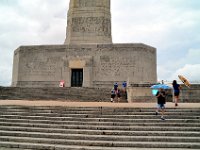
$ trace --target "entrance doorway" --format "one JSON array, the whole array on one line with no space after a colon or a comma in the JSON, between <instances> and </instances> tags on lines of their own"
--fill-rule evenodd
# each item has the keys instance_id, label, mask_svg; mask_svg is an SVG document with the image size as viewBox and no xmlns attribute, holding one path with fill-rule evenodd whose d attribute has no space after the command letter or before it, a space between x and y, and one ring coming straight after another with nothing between
<instances>
[{"instance_id":1,"label":"entrance doorway","mask_svg":"<svg viewBox=\"0 0 200 150\"><path fill-rule=\"evenodd\" d=\"M83 83L83 69L72 69L71 82L71 87L82 87Z\"/></svg>"}]
</instances>

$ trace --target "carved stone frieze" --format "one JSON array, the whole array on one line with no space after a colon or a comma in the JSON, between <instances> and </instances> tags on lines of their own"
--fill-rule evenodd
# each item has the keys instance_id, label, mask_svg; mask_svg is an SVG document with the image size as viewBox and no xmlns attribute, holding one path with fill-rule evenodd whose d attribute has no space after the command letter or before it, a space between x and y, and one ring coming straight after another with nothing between
<instances>
[{"instance_id":1,"label":"carved stone frieze","mask_svg":"<svg viewBox=\"0 0 200 150\"><path fill-rule=\"evenodd\" d=\"M94 33L99 36L111 36L111 27L110 29L111 23L110 19L103 17L75 17L77 18L72 18L72 30L73 32L88 33Z\"/></svg>"}]
</instances>

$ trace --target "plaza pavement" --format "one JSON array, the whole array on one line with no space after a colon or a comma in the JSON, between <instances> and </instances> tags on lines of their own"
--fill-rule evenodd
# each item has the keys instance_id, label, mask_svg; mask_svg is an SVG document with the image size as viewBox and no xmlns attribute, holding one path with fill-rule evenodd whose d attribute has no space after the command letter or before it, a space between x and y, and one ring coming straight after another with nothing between
<instances>
[{"instance_id":1,"label":"plaza pavement","mask_svg":"<svg viewBox=\"0 0 200 150\"><path fill-rule=\"evenodd\" d=\"M73 107L115 107L140 108L155 108L156 106L156 102L154 103L118 103L100 102L67 102L59 100L34 100L36 101L30 100L0 100L0 105L13 105L30 106L56 106ZM179 106L177 107L176 108L199 108L200 110L200 103L179 103ZM174 107L174 103L170 102L166 103L166 108L175 108L175 106Z\"/></svg>"}]
</instances>

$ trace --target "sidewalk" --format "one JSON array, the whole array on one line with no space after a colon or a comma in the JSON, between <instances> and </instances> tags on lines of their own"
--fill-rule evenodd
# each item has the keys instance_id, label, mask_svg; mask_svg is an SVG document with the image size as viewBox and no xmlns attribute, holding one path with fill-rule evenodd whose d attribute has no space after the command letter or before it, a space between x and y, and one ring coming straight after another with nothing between
<instances>
[{"instance_id":1,"label":"sidewalk","mask_svg":"<svg viewBox=\"0 0 200 150\"><path fill-rule=\"evenodd\" d=\"M44 101L38 100L33 101L27 100L0 100L0 106L3 105L13 105L30 106L56 106L73 107L117 107L134 108L154 108L156 107L156 103L118 103L100 102L67 102L55 100L48 100ZM200 110L200 103L179 103L179 106L177 107L176 108L199 108ZM175 106L174 107L174 103L169 102L166 104L166 108L175 108Z\"/></svg>"}]
</instances>

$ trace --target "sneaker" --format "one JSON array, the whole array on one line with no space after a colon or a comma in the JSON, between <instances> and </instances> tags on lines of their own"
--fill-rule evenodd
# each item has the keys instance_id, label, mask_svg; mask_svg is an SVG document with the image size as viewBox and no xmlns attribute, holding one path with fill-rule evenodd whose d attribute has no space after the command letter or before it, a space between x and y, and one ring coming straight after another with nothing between
<instances>
[{"instance_id":1,"label":"sneaker","mask_svg":"<svg viewBox=\"0 0 200 150\"><path fill-rule=\"evenodd\" d=\"M111 98L111 103L113 103L113 98Z\"/></svg>"},{"instance_id":2,"label":"sneaker","mask_svg":"<svg viewBox=\"0 0 200 150\"><path fill-rule=\"evenodd\" d=\"M162 116L161 115L161 120L165 120L166 119Z\"/></svg>"},{"instance_id":3,"label":"sneaker","mask_svg":"<svg viewBox=\"0 0 200 150\"><path fill-rule=\"evenodd\" d=\"M156 110L155 115L158 115L158 112Z\"/></svg>"}]
</instances>

